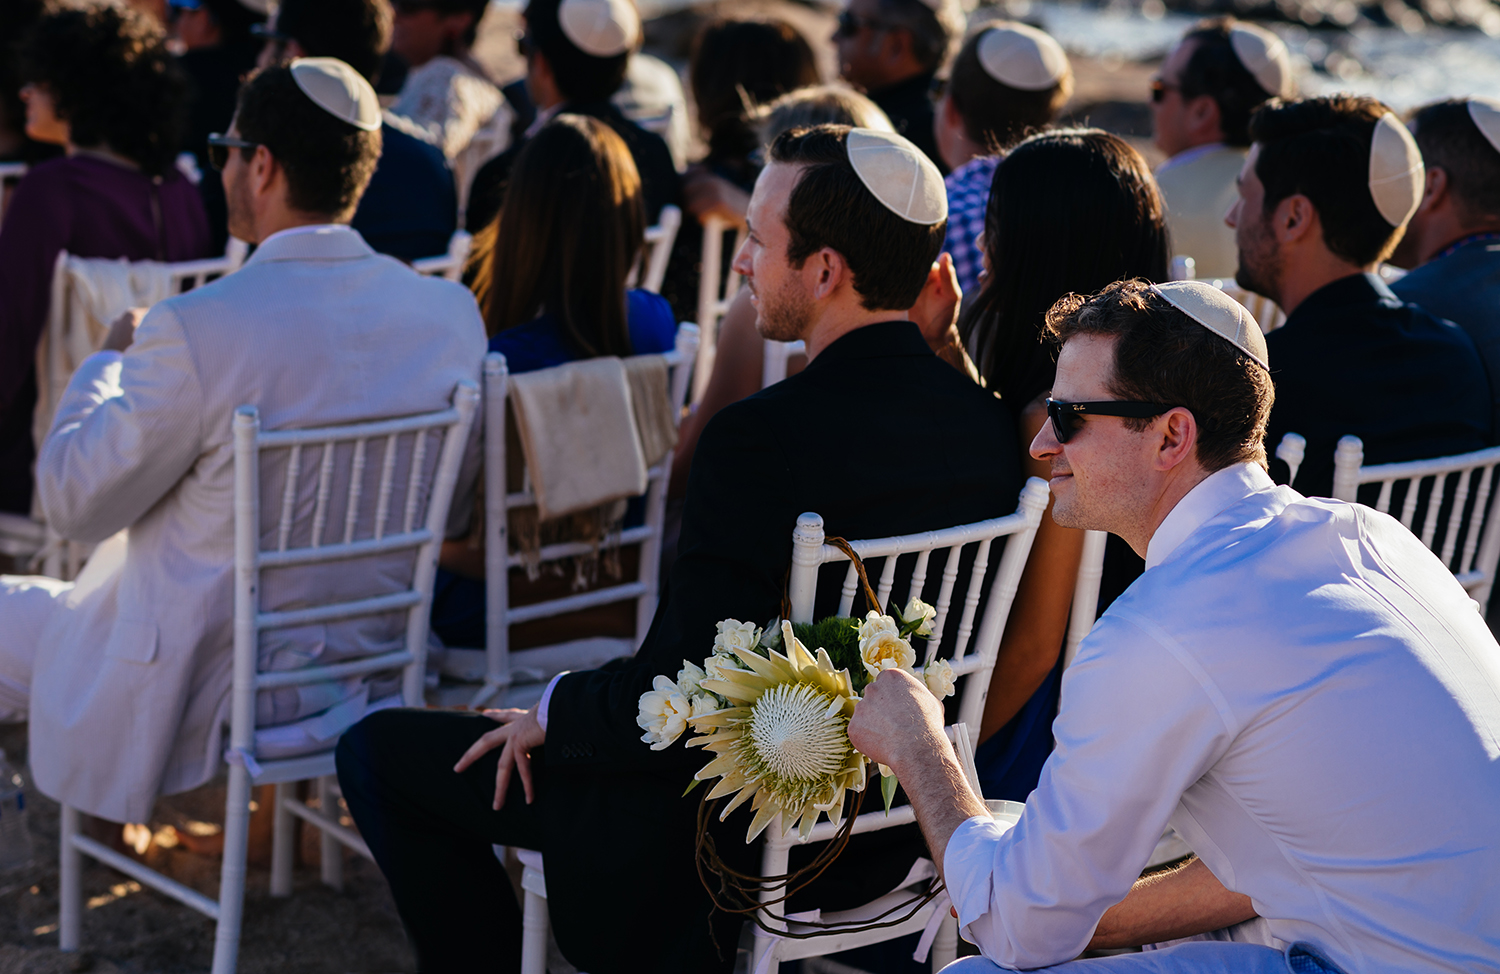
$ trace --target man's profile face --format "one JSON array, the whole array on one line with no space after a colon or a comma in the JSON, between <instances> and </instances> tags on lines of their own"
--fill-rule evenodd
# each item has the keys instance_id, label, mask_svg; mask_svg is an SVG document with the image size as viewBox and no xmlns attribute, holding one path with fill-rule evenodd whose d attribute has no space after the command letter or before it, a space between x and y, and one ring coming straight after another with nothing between
<instances>
[{"instance_id":1,"label":"man's profile face","mask_svg":"<svg viewBox=\"0 0 1500 974\"><path fill-rule=\"evenodd\" d=\"M850 0L840 27L832 38L836 46L841 76L852 84L867 90L878 89L892 83L883 55L885 41L890 29L882 20L879 0Z\"/></svg>"},{"instance_id":2,"label":"man's profile face","mask_svg":"<svg viewBox=\"0 0 1500 974\"><path fill-rule=\"evenodd\" d=\"M1049 485L1055 499L1052 514L1054 521L1062 527L1114 531L1137 520L1150 487L1152 428L1137 433L1125 427L1122 417L1088 416L1076 420L1074 431L1066 444L1059 443L1050 422L1045 422L1029 448L1032 457L1051 464ZM1113 373L1116 337L1082 334L1069 339L1059 353L1052 398L1069 402L1092 402L1120 399L1106 387Z\"/></svg>"},{"instance_id":3,"label":"man's profile face","mask_svg":"<svg viewBox=\"0 0 1500 974\"><path fill-rule=\"evenodd\" d=\"M1255 170L1260 153L1259 143L1251 147L1237 180L1239 196L1226 215L1225 223L1234 229L1238 254L1237 284L1246 290L1276 299L1280 281L1280 254L1269 216L1265 212L1265 189Z\"/></svg>"},{"instance_id":4,"label":"man's profile face","mask_svg":"<svg viewBox=\"0 0 1500 974\"><path fill-rule=\"evenodd\" d=\"M747 211L747 236L734 261L734 270L743 276L758 314L757 329L764 338L781 341L804 339L813 319L813 305L803 278L802 268L795 268L787 261L787 246L791 238L784 219L790 195L802 171L802 167L773 162L764 169L757 181Z\"/></svg>"},{"instance_id":5,"label":"man's profile face","mask_svg":"<svg viewBox=\"0 0 1500 974\"><path fill-rule=\"evenodd\" d=\"M1154 92L1151 104L1154 141L1159 148L1170 157L1192 147L1188 129L1187 103L1180 88L1181 77L1197 47L1197 42L1185 40L1176 47L1162 64L1154 80L1159 84L1158 93Z\"/></svg>"}]
</instances>

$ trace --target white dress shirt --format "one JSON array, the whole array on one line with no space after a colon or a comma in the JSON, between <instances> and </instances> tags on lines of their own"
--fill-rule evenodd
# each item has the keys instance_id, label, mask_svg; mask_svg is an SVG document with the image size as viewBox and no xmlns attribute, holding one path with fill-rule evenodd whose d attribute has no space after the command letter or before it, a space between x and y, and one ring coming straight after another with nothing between
<instances>
[{"instance_id":1,"label":"white dress shirt","mask_svg":"<svg viewBox=\"0 0 1500 974\"><path fill-rule=\"evenodd\" d=\"M1062 963L1083 951L1104 911L1126 895L1166 825L1173 825L1227 889L1247 894L1276 939L1314 944L1343 969L1360 973L1500 970L1500 650L1470 599L1440 562L1394 519L1357 505L1307 498L1273 484L1260 467L1244 463L1211 474L1172 509L1149 543L1146 572L1102 616L1063 678L1055 748L1017 826L1004 833L988 818L972 818L957 829L944 852L945 876L966 936L1002 967L1030 968Z\"/></svg>"}]
</instances>

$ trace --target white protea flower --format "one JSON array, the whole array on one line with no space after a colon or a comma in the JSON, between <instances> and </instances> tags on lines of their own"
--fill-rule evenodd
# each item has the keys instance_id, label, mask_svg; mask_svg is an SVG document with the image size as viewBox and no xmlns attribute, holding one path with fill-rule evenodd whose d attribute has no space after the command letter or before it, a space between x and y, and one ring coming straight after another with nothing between
<instances>
[{"instance_id":1,"label":"white protea flower","mask_svg":"<svg viewBox=\"0 0 1500 974\"><path fill-rule=\"evenodd\" d=\"M720 816L721 820L747 800L755 812L745 841L753 841L779 813L784 835L797 822L801 836L809 835L821 812L836 824L842 821L845 791L865 788L865 758L851 747L846 726L858 700L847 670L835 670L829 655L821 647L814 656L792 634L790 622L781 622L785 652L739 654L750 670L728 670L723 679L705 678L702 688L728 698L730 707L693 719L695 730L704 735L690 740L687 746L703 746L718 756L696 774L696 779L722 778L709 794L710 799L735 794Z\"/></svg>"},{"instance_id":2,"label":"white protea flower","mask_svg":"<svg viewBox=\"0 0 1500 974\"><path fill-rule=\"evenodd\" d=\"M903 622L910 624L919 619L923 621L912 633L917 636L930 637L933 633L933 622L937 613L935 608L914 596L909 601L903 615Z\"/></svg>"},{"instance_id":3,"label":"white protea flower","mask_svg":"<svg viewBox=\"0 0 1500 974\"><path fill-rule=\"evenodd\" d=\"M692 715L692 707L688 700L680 691L677 684L666 676L658 675L653 682L653 689L643 694L639 700L637 723L646 732L641 739L650 745L652 750L663 750L676 741L686 731L688 718Z\"/></svg>"},{"instance_id":4,"label":"white protea flower","mask_svg":"<svg viewBox=\"0 0 1500 974\"><path fill-rule=\"evenodd\" d=\"M945 659L935 659L924 667L922 674L924 682L932 694L940 700L952 695L955 691L956 677L949 661Z\"/></svg>"},{"instance_id":5,"label":"white protea flower","mask_svg":"<svg viewBox=\"0 0 1500 974\"><path fill-rule=\"evenodd\" d=\"M911 672L916 660L916 654L908 641L904 639L895 631L879 630L867 638L862 639L859 648L864 667L872 679L877 678L882 670L896 668Z\"/></svg>"}]
</instances>

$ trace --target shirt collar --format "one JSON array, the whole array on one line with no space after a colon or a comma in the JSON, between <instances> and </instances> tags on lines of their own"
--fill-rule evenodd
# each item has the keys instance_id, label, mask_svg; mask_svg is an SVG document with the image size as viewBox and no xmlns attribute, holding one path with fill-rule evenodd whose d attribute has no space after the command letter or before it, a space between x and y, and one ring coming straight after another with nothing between
<instances>
[{"instance_id":1,"label":"shirt collar","mask_svg":"<svg viewBox=\"0 0 1500 974\"><path fill-rule=\"evenodd\" d=\"M259 246L263 247L270 242L283 238L304 234L325 233L353 233L352 228L346 224L317 224L293 227L275 232L260 242Z\"/></svg>"},{"instance_id":2,"label":"shirt collar","mask_svg":"<svg viewBox=\"0 0 1500 974\"><path fill-rule=\"evenodd\" d=\"M1153 534L1148 544L1145 565L1148 571L1162 562L1201 526L1236 502L1253 493L1274 487L1274 483L1259 464L1246 462L1232 465L1212 473L1186 494L1172 509Z\"/></svg>"},{"instance_id":3,"label":"shirt collar","mask_svg":"<svg viewBox=\"0 0 1500 974\"><path fill-rule=\"evenodd\" d=\"M1190 148L1171 157L1161 164L1156 171L1158 175L1176 167L1188 164L1202 157L1227 148L1226 144L1222 142L1214 142Z\"/></svg>"}]
</instances>

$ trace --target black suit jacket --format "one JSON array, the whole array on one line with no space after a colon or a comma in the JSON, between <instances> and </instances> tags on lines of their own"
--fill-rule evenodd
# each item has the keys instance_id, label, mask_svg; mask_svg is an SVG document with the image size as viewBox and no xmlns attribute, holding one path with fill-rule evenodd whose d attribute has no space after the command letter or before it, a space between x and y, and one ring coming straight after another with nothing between
<instances>
[{"instance_id":1,"label":"black suit jacket","mask_svg":"<svg viewBox=\"0 0 1500 974\"><path fill-rule=\"evenodd\" d=\"M659 136L643 128L624 116L614 104L607 101L565 105L560 112L593 117L606 124L623 138L640 174L648 224L655 224L661 209L667 205L680 205L681 179L665 141ZM503 204L506 187L516 159L527 140L518 138L507 150L489 161L477 171L470 192L465 219L467 232L476 233L492 222Z\"/></svg>"},{"instance_id":2,"label":"black suit jacket","mask_svg":"<svg viewBox=\"0 0 1500 974\"><path fill-rule=\"evenodd\" d=\"M649 633L636 656L606 668L564 676L551 695L545 751L549 903L558 940L569 960L587 971L705 971L717 968L709 927L709 903L694 870L692 840L699 792L682 797L691 775L706 763L704 752L678 744L656 753L641 741L636 719L638 699L658 673L674 677L685 659L698 663L711 653L717 622L728 617L762 624L779 614L796 518L807 510L823 515L827 533L855 539L913 533L1014 512L1021 482L1014 418L1001 402L931 354L915 325L904 321L868 325L834 342L801 373L719 412L702 435L690 474L679 553ZM904 854L846 853L840 863L863 867L865 899L897 884L914 857L913 836L907 835ZM749 809L741 809L717 834L720 854L736 854L749 872L759 873L757 852L743 844ZM740 920L720 916L716 933L731 963ZM650 950L621 955L618 944L643 944L641 930L651 930ZM941 570L930 569L928 597L933 601ZM830 614L838 607L820 599L818 616Z\"/></svg>"},{"instance_id":3,"label":"black suit jacket","mask_svg":"<svg viewBox=\"0 0 1500 974\"><path fill-rule=\"evenodd\" d=\"M1462 329L1396 297L1377 275L1355 274L1324 286L1300 303L1283 326L1267 335L1268 359L1276 391L1265 443L1274 480L1287 483L1288 466L1273 455L1286 432L1300 433L1307 439L1305 460L1292 486L1306 496L1328 496L1332 488L1337 439L1350 434L1363 439L1366 465L1448 456L1480 449L1491 442L1491 397L1488 377L1474 343Z\"/></svg>"}]
</instances>

